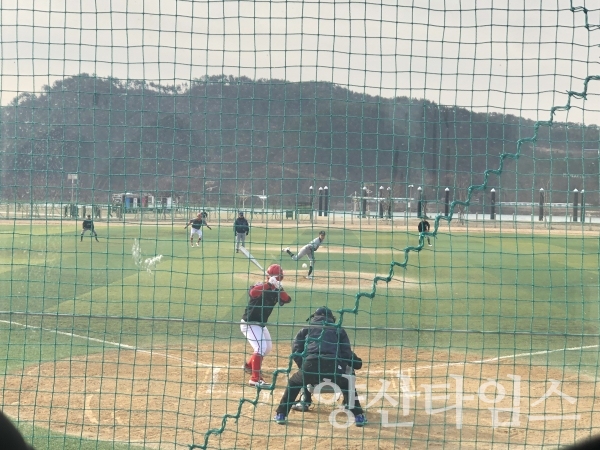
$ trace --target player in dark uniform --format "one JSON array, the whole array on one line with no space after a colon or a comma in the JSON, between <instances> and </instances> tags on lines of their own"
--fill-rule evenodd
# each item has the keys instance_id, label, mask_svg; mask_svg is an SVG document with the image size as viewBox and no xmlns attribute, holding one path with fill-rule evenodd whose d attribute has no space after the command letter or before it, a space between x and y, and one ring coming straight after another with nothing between
<instances>
[{"instance_id":1,"label":"player in dark uniform","mask_svg":"<svg viewBox=\"0 0 600 450\"><path fill-rule=\"evenodd\" d=\"M261 367L263 358L272 350L272 341L269 331L266 326L269 317L277 303L281 306L291 302L291 298L283 289L281 284L284 274L280 265L274 264L268 267L266 274L268 278L266 282L257 283L249 289L249 300L241 321L240 327L241 331L247 339L253 349L253 353L249 361L245 363L244 370L252 375L248 383L253 386L266 384L261 375Z\"/></svg>"},{"instance_id":2,"label":"player in dark uniform","mask_svg":"<svg viewBox=\"0 0 600 450\"><path fill-rule=\"evenodd\" d=\"M248 221L244 218L244 213L240 211L237 218L234 223L234 232L236 239L236 253L240 253L239 252L240 245L245 246L245 239L249 232L249 226Z\"/></svg>"},{"instance_id":3,"label":"player in dark uniform","mask_svg":"<svg viewBox=\"0 0 600 450\"><path fill-rule=\"evenodd\" d=\"M353 405L348 403L352 398L349 391L350 387L349 378L342 376L348 373L353 368L359 368L362 364L354 361L354 356L347 333L343 328L334 326L336 319L331 310L326 307L319 307L309 319L309 326L302 329L295 337L293 347L296 353L306 353L301 357L301 369L289 377L288 384L278 406L274 420L279 424L283 425L287 423L287 416L295 401L301 389L309 384L315 386L327 379L339 386L344 398L344 402L354 416L356 426L361 427L365 425L366 420L356 392L354 391Z\"/></svg>"},{"instance_id":4,"label":"player in dark uniform","mask_svg":"<svg viewBox=\"0 0 600 450\"><path fill-rule=\"evenodd\" d=\"M87 219L83 220L82 224L82 228L81 237L80 241L83 241L84 234L88 231L94 236L97 242L99 242L97 235L94 228L93 220L91 219L91 215L87 215Z\"/></svg>"},{"instance_id":5,"label":"player in dark uniform","mask_svg":"<svg viewBox=\"0 0 600 450\"><path fill-rule=\"evenodd\" d=\"M202 226L206 226L208 229L213 230L208 224L202 213L198 213L196 218L192 219L188 223L183 229L187 229L191 223L192 227L190 237L190 243L193 248L194 235L198 235L197 244L195 245L199 246L202 238L202 229L201 231Z\"/></svg>"},{"instance_id":6,"label":"player in dark uniform","mask_svg":"<svg viewBox=\"0 0 600 450\"><path fill-rule=\"evenodd\" d=\"M309 385L302 387L300 401L294 404L291 409L301 412L305 412L310 410L312 405L312 391L315 386ZM348 365L345 372L349 375L355 375L355 370L362 368L362 359L353 352L352 365ZM304 339L300 339L302 331L300 331L293 342L292 349L292 353L302 353L303 351ZM303 361L301 356L294 356L294 361L300 370L302 366Z\"/></svg>"},{"instance_id":7,"label":"player in dark uniform","mask_svg":"<svg viewBox=\"0 0 600 450\"><path fill-rule=\"evenodd\" d=\"M430 229L430 225L428 221L424 218L419 222L418 227L418 229L419 233L424 232L429 232ZM426 235L428 245L431 247L432 245L430 241L430 237Z\"/></svg>"}]
</instances>

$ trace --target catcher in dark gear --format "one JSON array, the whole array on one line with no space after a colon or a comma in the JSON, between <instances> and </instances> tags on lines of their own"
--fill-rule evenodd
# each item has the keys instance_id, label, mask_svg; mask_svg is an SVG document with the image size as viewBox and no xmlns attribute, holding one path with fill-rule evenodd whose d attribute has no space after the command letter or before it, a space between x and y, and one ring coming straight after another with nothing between
<instances>
[{"instance_id":1,"label":"catcher in dark gear","mask_svg":"<svg viewBox=\"0 0 600 450\"><path fill-rule=\"evenodd\" d=\"M347 332L342 328L335 326L336 318L328 307L320 307L309 317L309 326L302 329L296 336L293 343L294 357L295 362L300 366L300 370L295 373L289 378L287 387L282 397L274 420L279 424L287 424L287 417L301 389L309 384L315 386L327 379L339 386L344 399L344 403L354 415L356 425L360 427L367 423L356 392L354 392L354 405L348 405L350 384L348 378L342 376L347 373L348 367L355 368L362 366L362 361L354 360L355 355L352 351ZM305 352L304 356L298 355Z\"/></svg>"},{"instance_id":2,"label":"catcher in dark gear","mask_svg":"<svg viewBox=\"0 0 600 450\"><path fill-rule=\"evenodd\" d=\"M291 407L294 411L305 412L310 410L312 405L312 385L303 387L301 391L300 400ZM351 364L346 366L346 374L355 375L355 370L358 370L362 368L362 359L352 351L352 359ZM331 310L325 307L320 307L306 321L310 321L315 315L320 316L326 316L333 322L337 321ZM292 353L303 353L304 348L300 346L301 340L295 339L292 346ZM296 356L293 358L299 369L302 369L302 357Z\"/></svg>"}]
</instances>

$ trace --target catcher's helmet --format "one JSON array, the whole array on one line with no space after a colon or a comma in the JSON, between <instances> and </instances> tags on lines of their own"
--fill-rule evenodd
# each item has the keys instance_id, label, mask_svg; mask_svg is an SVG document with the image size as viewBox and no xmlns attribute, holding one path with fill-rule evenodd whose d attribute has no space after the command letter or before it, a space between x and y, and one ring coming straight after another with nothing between
<instances>
[{"instance_id":1,"label":"catcher's helmet","mask_svg":"<svg viewBox=\"0 0 600 450\"><path fill-rule=\"evenodd\" d=\"M275 278L279 281L283 280L284 274L283 270L280 265L276 264L272 264L267 268L266 273L271 277L277 277Z\"/></svg>"},{"instance_id":2,"label":"catcher's helmet","mask_svg":"<svg viewBox=\"0 0 600 450\"><path fill-rule=\"evenodd\" d=\"M317 316L324 317L329 321L334 322L336 321L336 317L334 315L332 310L325 306L323 306L316 309L309 319L309 320L314 317Z\"/></svg>"}]
</instances>

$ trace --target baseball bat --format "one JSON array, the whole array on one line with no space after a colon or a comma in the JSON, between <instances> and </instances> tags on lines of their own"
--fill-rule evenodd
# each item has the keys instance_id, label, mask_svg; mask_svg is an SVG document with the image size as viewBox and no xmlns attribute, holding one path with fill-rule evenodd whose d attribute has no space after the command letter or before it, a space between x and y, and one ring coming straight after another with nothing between
<instances>
[{"instance_id":1,"label":"baseball bat","mask_svg":"<svg viewBox=\"0 0 600 450\"><path fill-rule=\"evenodd\" d=\"M240 251L254 264L264 273L266 274L263 267L260 264L248 251L244 246L240 246Z\"/></svg>"}]
</instances>

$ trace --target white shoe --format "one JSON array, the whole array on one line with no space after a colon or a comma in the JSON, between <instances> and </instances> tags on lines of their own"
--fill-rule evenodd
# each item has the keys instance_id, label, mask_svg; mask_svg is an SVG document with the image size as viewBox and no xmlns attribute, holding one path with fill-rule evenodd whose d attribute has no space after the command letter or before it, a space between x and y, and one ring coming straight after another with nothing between
<instances>
[{"instance_id":1,"label":"white shoe","mask_svg":"<svg viewBox=\"0 0 600 450\"><path fill-rule=\"evenodd\" d=\"M310 276L306 276L306 279L310 279L308 280L313 279L313 276L312 275Z\"/></svg>"},{"instance_id":2,"label":"white shoe","mask_svg":"<svg viewBox=\"0 0 600 450\"><path fill-rule=\"evenodd\" d=\"M287 247L282 250L284 252L289 252L290 251L290 247Z\"/></svg>"},{"instance_id":3,"label":"white shoe","mask_svg":"<svg viewBox=\"0 0 600 450\"><path fill-rule=\"evenodd\" d=\"M258 380L258 381L250 379L248 383L249 383L250 386L264 386L268 384L262 378Z\"/></svg>"},{"instance_id":4,"label":"white shoe","mask_svg":"<svg viewBox=\"0 0 600 450\"><path fill-rule=\"evenodd\" d=\"M432 247L432 244L428 244L429 247Z\"/></svg>"},{"instance_id":5,"label":"white shoe","mask_svg":"<svg viewBox=\"0 0 600 450\"><path fill-rule=\"evenodd\" d=\"M198 248L200 246L199 242L197 242L196 245Z\"/></svg>"}]
</instances>

